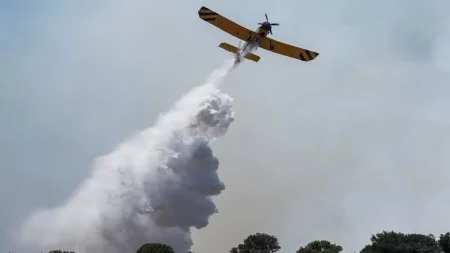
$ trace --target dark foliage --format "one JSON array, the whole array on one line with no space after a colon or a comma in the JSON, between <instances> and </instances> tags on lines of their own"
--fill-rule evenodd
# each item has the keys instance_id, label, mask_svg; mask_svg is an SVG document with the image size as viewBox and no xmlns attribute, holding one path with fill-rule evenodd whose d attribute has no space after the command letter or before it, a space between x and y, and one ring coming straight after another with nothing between
<instances>
[{"instance_id":1,"label":"dark foliage","mask_svg":"<svg viewBox=\"0 0 450 253\"><path fill-rule=\"evenodd\" d=\"M393 231L389 232L384 231L375 235L372 235L371 240L372 243L364 247L361 251L361 253L427 253L440 253L441 251L437 241L433 235L412 234L408 234L398 233Z\"/></svg>"},{"instance_id":2,"label":"dark foliage","mask_svg":"<svg viewBox=\"0 0 450 253\"><path fill-rule=\"evenodd\" d=\"M166 244L158 243L147 243L140 247L137 251L137 253L175 253L173 248L170 246Z\"/></svg>"},{"instance_id":3,"label":"dark foliage","mask_svg":"<svg viewBox=\"0 0 450 253\"><path fill-rule=\"evenodd\" d=\"M281 248L279 244L278 239L274 236L268 234L262 233L257 233L249 236L245 239L243 243L238 245L237 247L233 247L230 251L230 253L274 253L280 250Z\"/></svg>"},{"instance_id":4,"label":"dark foliage","mask_svg":"<svg viewBox=\"0 0 450 253\"><path fill-rule=\"evenodd\" d=\"M444 253L450 253L450 233L448 232L445 234L441 234L439 239L438 243Z\"/></svg>"},{"instance_id":5,"label":"dark foliage","mask_svg":"<svg viewBox=\"0 0 450 253\"><path fill-rule=\"evenodd\" d=\"M337 245L325 240L316 240L312 242L311 242L304 247L301 247L295 252L300 253L338 253L342 251L343 249L341 246Z\"/></svg>"}]
</instances>

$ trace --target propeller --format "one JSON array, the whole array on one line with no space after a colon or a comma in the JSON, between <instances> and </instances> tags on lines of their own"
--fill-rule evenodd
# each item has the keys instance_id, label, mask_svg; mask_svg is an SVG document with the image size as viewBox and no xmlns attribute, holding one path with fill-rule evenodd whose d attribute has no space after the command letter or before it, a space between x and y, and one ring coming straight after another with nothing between
<instances>
[{"instance_id":1,"label":"propeller","mask_svg":"<svg viewBox=\"0 0 450 253\"><path fill-rule=\"evenodd\" d=\"M272 31L271 26L279 26L279 23L270 23L268 19L268 15L265 13L266 22L262 23L257 23L260 25L268 24L269 26L269 31L271 35L273 34Z\"/></svg>"}]
</instances>

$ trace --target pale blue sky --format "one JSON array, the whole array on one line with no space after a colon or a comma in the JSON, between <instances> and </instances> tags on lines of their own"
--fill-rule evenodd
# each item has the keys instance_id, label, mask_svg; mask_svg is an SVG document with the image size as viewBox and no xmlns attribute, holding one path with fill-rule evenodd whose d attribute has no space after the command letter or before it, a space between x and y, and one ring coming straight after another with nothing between
<instances>
[{"instance_id":1,"label":"pale blue sky","mask_svg":"<svg viewBox=\"0 0 450 253\"><path fill-rule=\"evenodd\" d=\"M425 233L441 233L448 230L450 208L449 195L450 105L448 99L450 76L450 2L443 0L421 1L402 0L398 1L277 1L273 0L225 1L104 1L0 1L0 142L1 179L0 252L14 250L7 237L9 229L19 224L27 214L37 208L56 205L64 201L87 174L94 158L107 152L133 132L151 125L159 113L168 109L181 95L202 81L230 55L217 46L222 42L237 44L238 40L199 19L196 11L204 5L251 29L255 29L267 11L270 21L282 23L273 30L275 39L319 52L320 56L313 62L305 63L259 50L260 63L245 62L222 86L235 100L236 119L227 135L214 144L221 166L219 170L227 188L217 199L219 214L212 217L210 226L194 234L195 250L199 253L215 251L226 252L250 233L267 232L279 237L283 252L293 252L300 246L314 239L328 239L343 245L345 253L358 250L369 241L370 234L386 229Z\"/></svg>"}]
</instances>

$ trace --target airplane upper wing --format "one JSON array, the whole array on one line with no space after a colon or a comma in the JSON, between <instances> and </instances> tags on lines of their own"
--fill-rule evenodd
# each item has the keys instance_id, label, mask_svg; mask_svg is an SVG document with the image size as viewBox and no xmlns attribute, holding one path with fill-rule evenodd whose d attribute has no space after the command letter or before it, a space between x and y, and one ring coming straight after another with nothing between
<instances>
[{"instance_id":1,"label":"airplane upper wing","mask_svg":"<svg viewBox=\"0 0 450 253\"><path fill-rule=\"evenodd\" d=\"M319 54L319 53L305 49L297 47L284 43L275 40L268 37L266 37L262 42L260 46L260 48L289 57L302 60L307 62L312 60L316 58Z\"/></svg>"},{"instance_id":2,"label":"airplane upper wing","mask_svg":"<svg viewBox=\"0 0 450 253\"><path fill-rule=\"evenodd\" d=\"M237 24L230 20L211 10L203 6L199 9L198 13L200 18L209 23L228 33L233 36L242 40L247 41L258 36L255 32L248 29Z\"/></svg>"}]
</instances>

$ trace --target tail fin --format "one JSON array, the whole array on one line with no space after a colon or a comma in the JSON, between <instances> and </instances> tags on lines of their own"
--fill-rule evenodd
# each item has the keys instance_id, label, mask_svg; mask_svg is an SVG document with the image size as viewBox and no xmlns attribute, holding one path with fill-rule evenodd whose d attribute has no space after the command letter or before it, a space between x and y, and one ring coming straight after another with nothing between
<instances>
[{"instance_id":1,"label":"tail fin","mask_svg":"<svg viewBox=\"0 0 450 253\"><path fill-rule=\"evenodd\" d=\"M222 43L218 46L221 48L229 52L231 52L236 54L240 51L239 50L238 48L226 43ZM251 60L255 62L257 62L261 59L260 58L259 56L252 53L248 53L245 57L247 59Z\"/></svg>"}]
</instances>

